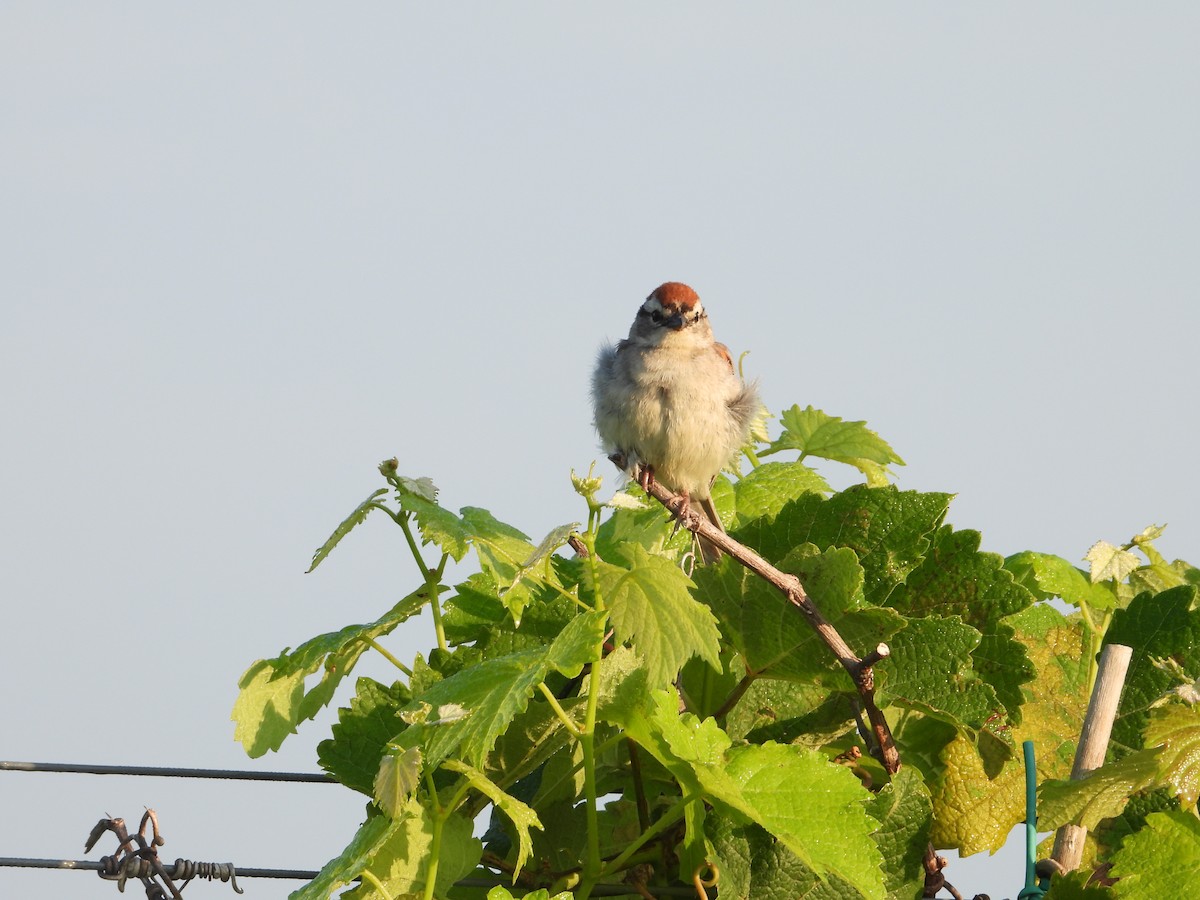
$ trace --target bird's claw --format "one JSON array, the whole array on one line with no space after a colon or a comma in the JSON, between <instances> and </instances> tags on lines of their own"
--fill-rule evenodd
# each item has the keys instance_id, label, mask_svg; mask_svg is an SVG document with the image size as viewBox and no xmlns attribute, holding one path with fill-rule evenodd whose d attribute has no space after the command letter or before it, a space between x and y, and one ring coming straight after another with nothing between
<instances>
[{"instance_id":1,"label":"bird's claw","mask_svg":"<svg viewBox=\"0 0 1200 900\"><path fill-rule=\"evenodd\" d=\"M639 467L637 474L637 480L642 489L648 493L651 485L655 483L654 471L652 466L644 464Z\"/></svg>"}]
</instances>

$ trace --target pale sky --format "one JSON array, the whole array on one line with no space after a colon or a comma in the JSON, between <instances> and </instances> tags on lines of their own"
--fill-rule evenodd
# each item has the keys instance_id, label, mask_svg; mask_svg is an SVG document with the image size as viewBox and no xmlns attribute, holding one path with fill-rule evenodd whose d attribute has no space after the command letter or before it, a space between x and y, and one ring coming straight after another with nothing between
<instances>
[{"instance_id":1,"label":"pale sky","mask_svg":"<svg viewBox=\"0 0 1200 900\"><path fill-rule=\"evenodd\" d=\"M447 507L482 506L534 537L586 515L567 478L598 456L586 388L597 345L625 334L638 303L662 280L685 280L701 293L719 339L743 352L771 410L809 404L872 425L906 459L901 488L957 492L950 521L982 531L984 550L1045 550L1077 561L1097 538L1119 543L1153 522L1171 524L1158 546L1168 556L1200 561L1195 365L1200 279L1200 9L1193 4L891 4L881 8L789 3L411 5L6 3L0 9L0 409L0 589L5 613L0 759L313 771L333 713L303 727L278 754L250 762L231 738L236 680L250 662L344 625L374 619L419 582L396 528L370 520L313 575L303 575L313 549L380 480L374 465L397 455L402 473L433 478ZM0 856L79 857L88 830L105 812L136 821L145 805L157 808L168 843L162 854L265 867L318 868L352 838L366 799L341 788L0 773ZM115 889L89 874L0 870L0 895L111 898ZM1016 896L1022 872L976 856L949 871L964 895ZM393 636L387 646L404 659L434 644L424 619ZM250 881L246 897L280 899L298 883ZM359 673L391 681L389 665L371 661ZM228 886L192 886L198 896L225 896Z\"/></svg>"}]
</instances>

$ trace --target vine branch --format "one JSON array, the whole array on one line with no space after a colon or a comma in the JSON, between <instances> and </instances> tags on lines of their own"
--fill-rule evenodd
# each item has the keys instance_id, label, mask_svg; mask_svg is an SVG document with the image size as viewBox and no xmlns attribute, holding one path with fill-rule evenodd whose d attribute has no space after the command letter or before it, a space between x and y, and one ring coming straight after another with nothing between
<instances>
[{"instance_id":1,"label":"vine branch","mask_svg":"<svg viewBox=\"0 0 1200 900\"><path fill-rule=\"evenodd\" d=\"M779 590L793 607L799 610L850 676L859 694L880 752L880 760L889 774L894 774L902 765L889 725L875 701L874 665L891 654L888 646L881 642L863 658L855 654L833 625L824 618L795 576L782 572L753 550L729 536L693 509L686 508L682 497L673 493L657 482L651 481L647 486L647 492L664 506L686 529L710 542Z\"/></svg>"}]
</instances>

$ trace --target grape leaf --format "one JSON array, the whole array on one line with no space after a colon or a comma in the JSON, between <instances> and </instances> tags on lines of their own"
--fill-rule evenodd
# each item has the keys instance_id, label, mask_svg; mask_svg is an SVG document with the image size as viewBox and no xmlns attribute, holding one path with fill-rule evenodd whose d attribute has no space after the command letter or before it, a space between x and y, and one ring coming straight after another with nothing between
<instances>
[{"instance_id":1,"label":"grape leaf","mask_svg":"<svg viewBox=\"0 0 1200 900\"><path fill-rule=\"evenodd\" d=\"M1146 827L1126 838L1121 848L1114 856L1112 876L1119 879L1119 895L1122 900L1160 900L1165 897L1181 897L1194 895L1194 886L1200 884L1200 822L1194 814L1181 811L1152 813L1147 818Z\"/></svg>"},{"instance_id":2,"label":"grape leaf","mask_svg":"<svg viewBox=\"0 0 1200 900\"><path fill-rule=\"evenodd\" d=\"M874 797L867 805L867 812L881 824L873 836L884 862L883 869L888 898L912 898L920 896L924 886L924 873L922 863L928 845L932 822L932 803L929 792L921 775L911 768L902 768Z\"/></svg>"},{"instance_id":3,"label":"grape leaf","mask_svg":"<svg viewBox=\"0 0 1200 900\"><path fill-rule=\"evenodd\" d=\"M1022 698L1020 686L1034 678L1034 670L1023 645L1013 639L1013 630L999 620L1029 607L1035 599L1026 588L1015 582L1011 573L1003 568L1003 559L997 554L980 552L980 534L974 530L955 531L947 524L936 532L929 553L915 571L888 598L887 605L910 617L919 615L958 616L967 624L981 632L980 643L971 653L975 675L993 687L1011 721L1019 723Z\"/></svg>"},{"instance_id":4,"label":"grape leaf","mask_svg":"<svg viewBox=\"0 0 1200 900\"><path fill-rule=\"evenodd\" d=\"M420 611L429 599L429 589L423 586L397 603L393 608L374 622L351 626L312 638L291 651L285 650L277 658L255 661L239 680L239 693L231 716L236 723L235 739L241 742L248 755L255 758L278 749L299 723L313 717L330 700L341 679L348 675L361 655L370 647L368 642L389 633L401 623ZM305 679L323 666L324 672L318 684L309 690L305 690Z\"/></svg>"},{"instance_id":5,"label":"grape leaf","mask_svg":"<svg viewBox=\"0 0 1200 900\"><path fill-rule=\"evenodd\" d=\"M1133 653L1112 736L1113 741L1130 749L1139 749L1143 744L1142 734L1148 720L1151 705L1170 690L1176 682L1173 676L1154 664L1154 659L1176 658L1189 678L1200 678L1200 611L1192 609L1197 589L1189 585L1173 588L1159 594L1141 593L1126 608L1116 610L1104 640L1105 644L1122 644L1132 647Z\"/></svg>"},{"instance_id":6,"label":"grape leaf","mask_svg":"<svg viewBox=\"0 0 1200 900\"><path fill-rule=\"evenodd\" d=\"M564 891L551 896L548 890L542 889L527 893L521 894L519 898L508 891L504 886L499 885L490 889L486 896L486 900L573 900L573 896L570 892Z\"/></svg>"},{"instance_id":7,"label":"grape leaf","mask_svg":"<svg viewBox=\"0 0 1200 900\"><path fill-rule=\"evenodd\" d=\"M773 518L786 503L809 492L827 495L832 491L822 475L800 462L771 462L759 466L738 481L734 487L736 502L735 522L739 525L762 517Z\"/></svg>"},{"instance_id":8,"label":"grape leaf","mask_svg":"<svg viewBox=\"0 0 1200 900\"><path fill-rule=\"evenodd\" d=\"M472 535L460 516L440 505L420 483L415 483L410 479L398 478L391 481L396 488L397 499L403 511L412 515L416 520L423 540L436 546L457 562L462 560L469 548Z\"/></svg>"},{"instance_id":9,"label":"grape leaf","mask_svg":"<svg viewBox=\"0 0 1200 900\"><path fill-rule=\"evenodd\" d=\"M723 559L718 565L702 567L694 573L699 595L714 611L752 674L816 683L840 690L853 690L853 683L804 615L775 588L731 559ZM822 554L812 545L801 545L780 565L783 570L797 574L814 604L852 647L873 648L896 632L904 624L900 616L887 609L861 608L863 573L853 552L845 548L831 548Z\"/></svg>"},{"instance_id":10,"label":"grape leaf","mask_svg":"<svg viewBox=\"0 0 1200 900\"><path fill-rule=\"evenodd\" d=\"M1086 884L1092 873L1090 868L1055 875L1051 881L1050 888L1044 896L1045 900L1114 900L1115 896L1111 889L1103 886Z\"/></svg>"},{"instance_id":11,"label":"grape leaf","mask_svg":"<svg viewBox=\"0 0 1200 900\"><path fill-rule=\"evenodd\" d=\"M1017 581L1028 589L1041 601L1055 596L1076 607L1085 606L1095 610L1112 609L1117 598L1108 585L1092 583L1087 574L1061 557L1030 551L1025 551L1006 558L1004 565L1014 576Z\"/></svg>"},{"instance_id":12,"label":"grape leaf","mask_svg":"<svg viewBox=\"0 0 1200 900\"><path fill-rule=\"evenodd\" d=\"M404 819L393 819L381 814L370 815L358 830L350 843L339 856L329 861L312 881L289 895L289 900L326 900L339 888L357 879L383 845L402 826Z\"/></svg>"},{"instance_id":13,"label":"grape leaf","mask_svg":"<svg viewBox=\"0 0 1200 900\"><path fill-rule=\"evenodd\" d=\"M366 867L384 886L393 898L420 894L424 889L431 857L434 822L429 811L414 799L408 802L390 830L378 844ZM442 827L434 896L444 896L454 883L474 870L482 854L482 843L472 835L472 821L453 812L447 816ZM345 900L383 900L383 896L366 880L357 887L340 896ZM288 900L301 900L294 895Z\"/></svg>"},{"instance_id":14,"label":"grape leaf","mask_svg":"<svg viewBox=\"0 0 1200 900\"><path fill-rule=\"evenodd\" d=\"M936 614L942 616L958 616L966 623L982 632L988 631L991 624L1030 606L1035 598L1026 588L1015 582L1011 573L1003 568L1004 559L995 553L980 552L981 534L972 530L955 531L947 524L935 531L928 554L921 563L888 598L887 605L909 616Z\"/></svg>"},{"instance_id":15,"label":"grape leaf","mask_svg":"<svg viewBox=\"0 0 1200 900\"><path fill-rule=\"evenodd\" d=\"M1157 751L1140 751L1115 762L1106 764L1077 780L1054 779L1043 782L1039 788L1038 823L1040 830L1055 830L1066 824L1078 824L1092 832L1102 820L1119 815L1124 809L1131 795L1154 785L1157 780L1158 764Z\"/></svg>"},{"instance_id":16,"label":"grape leaf","mask_svg":"<svg viewBox=\"0 0 1200 900\"><path fill-rule=\"evenodd\" d=\"M1139 567L1140 563L1137 556L1105 541L1099 541L1088 550L1084 558L1090 565L1090 578L1093 584L1105 581L1121 582L1133 571Z\"/></svg>"},{"instance_id":17,"label":"grape leaf","mask_svg":"<svg viewBox=\"0 0 1200 900\"><path fill-rule=\"evenodd\" d=\"M1200 789L1200 707L1173 703L1153 710L1145 732L1145 742L1148 747L1160 748L1158 756L1159 766L1163 777L1177 793L1185 810L1195 810Z\"/></svg>"},{"instance_id":18,"label":"grape leaf","mask_svg":"<svg viewBox=\"0 0 1200 900\"><path fill-rule=\"evenodd\" d=\"M821 754L796 746L771 743L733 747L730 739L711 718L701 721L690 715L679 716L677 694L661 690L652 692L625 722L627 732L679 780L687 794L704 796L722 807L761 823L823 880L840 879L868 899L884 897L880 854L870 835L876 826L861 804L866 795L860 781L847 769L828 762ZM818 830L811 827L813 820L822 823Z\"/></svg>"},{"instance_id":19,"label":"grape leaf","mask_svg":"<svg viewBox=\"0 0 1200 900\"><path fill-rule=\"evenodd\" d=\"M378 807L391 817L399 815L405 804L413 795L420 782L421 766L421 755L418 748L400 749L392 746L381 758L378 771L373 786L373 797Z\"/></svg>"},{"instance_id":20,"label":"grape leaf","mask_svg":"<svg viewBox=\"0 0 1200 900\"><path fill-rule=\"evenodd\" d=\"M513 872L513 884L529 857L532 848L530 828L544 829L534 809L502 790L476 768L456 760L447 760L442 763L442 767L465 776L471 785L492 801L495 807L508 817L517 833L519 848Z\"/></svg>"},{"instance_id":21,"label":"grape leaf","mask_svg":"<svg viewBox=\"0 0 1200 900\"><path fill-rule=\"evenodd\" d=\"M983 762L973 742L959 733L943 750L940 757L940 778L930 787L935 811L931 841L937 848L955 848L964 856L985 850L993 853L1004 845L1013 827L1024 819L1024 773L1019 765L1007 764L996 778L989 778Z\"/></svg>"},{"instance_id":22,"label":"grape leaf","mask_svg":"<svg viewBox=\"0 0 1200 900\"><path fill-rule=\"evenodd\" d=\"M881 703L894 703L942 718L960 727L979 729L1001 706L993 688L977 677L972 668L971 654L980 641L980 633L955 617L928 617L912 620L890 640L891 656L880 680L880 688L877 695Z\"/></svg>"},{"instance_id":23,"label":"grape leaf","mask_svg":"<svg viewBox=\"0 0 1200 900\"><path fill-rule=\"evenodd\" d=\"M979 748L987 731L981 731L979 743L960 733L942 747L936 766L925 765L919 753L935 750L937 741L927 741L914 753L907 739L912 728L905 727L898 736L905 759L924 769L930 781L935 813L932 840L936 847L958 849L964 856L984 850L993 852L1003 845L1013 827L1024 819L1024 774L1022 762L1014 758L999 765L985 760ZM1013 746L1028 738L1038 746L1037 765L1039 780L1067 777L1071 771L1077 739L1088 701L1087 664L1081 657L1082 633L1077 619L1069 620L1049 605L1036 605L1007 619L1019 641L1029 648L1031 660L1037 669L1037 678L1022 687L1026 698L1021 725L1007 730Z\"/></svg>"},{"instance_id":24,"label":"grape leaf","mask_svg":"<svg viewBox=\"0 0 1200 900\"><path fill-rule=\"evenodd\" d=\"M715 810L707 816L714 858L720 872L719 888L721 897L737 900L861 900L863 894L834 875L824 879L788 848L786 844L761 827L752 823L740 824L730 815Z\"/></svg>"},{"instance_id":25,"label":"grape leaf","mask_svg":"<svg viewBox=\"0 0 1200 900\"><path fill-rule=\"evenodd\" d=\"M386 745L406 726L397 716L398 711L412 700L411 695L406 686L399 682L387 687L368 678L359 678L356 684L356 692L349 705L338 710L338 723L332 726L332 737L318 744L318 760L322 768L346 786L371 796L374 782Z\"/></svg>"},{"instance_id":26,"label":"grape leaf","mask_svg":"<svg viewBox=\"0 0 1200 900\"><path fill-rule=\"evenodd\" d=\"M594 661L604 633L606 614L593 612L581 614L571 621L548 647L485 660L433 684L406 711L415 714L424 706L436 708L446 705L458 705L464 714L450 722L416 722L399 736L397 743L405 747L420 746L428 767L436 766L453 754L479 767L502 732L517 714L524 710L532 693L552 670L574 678L585 664Z\"/></svg>"},{"instance_id":27,"label":"grape leaf","mask_svg":"<svg viewBox=\"0 0 1200 900\"><path fill-rule=\"evenodd\" d=\"M850 548L855 551L864 570L864 589L867 603L881 605L896 586L904 581L928 552L931 534L945 517L951 494L901 492L891 487L872 488L859 486L848 489L825 500L816 494L808 493L787 504L773 517L761 517L738 527L733 535L770 560L780 561L795 548L805 543L811 543L822 549L833 546Z\"/></svg>"},{"instance_id":28,"label":"grape leaf","mask_svg":"<svg viewBox=\"0 0 1200 900\"><path fill-rule=\"evenodd\" d=\"M972 663L975 674L993 688L1011 723L1018 724L1023 721L1022 707L1024 696L1021 686L1035 679L1036 672L1025 645L1016 639L1014 628L1002 622L991 624L988 631L981 636L980 643L972 653Z\"/></svg>"},{"instance_id":29,"label":"grape leaf","mask_svg":"<svg viewBox=\"0 0 1200 900\"><path fill-rule=\"evenodd\" d=\"M322 546L315 551L310 565L305 574L311 573L332 551L349 532L364 521L366 517L376 506L379 497L387 493L387 488L382 488L375 491L352 511L335 530Z\"/></svg>"},{"instance_id":30,"label":"grape leaf","mask_svg":"<svg viewBox=\"0 0 1200 900\"><path fill-rule=\"evenodd\" d=\"M691 582L678 566L669 559L653 555L638 545L632 545L632 567L627 569L600 560L585 570L589 584L600 593L609 609L617 640L622 643L630 642L645 660L651 686L664 686L674 680L679 670L690 657L698 656L719 670L720 633L712 612L688 593Z\"/></svg>"},{"instance_id":31,"label":"grape leaf","mask_svg":"<svg viewBox=\"0 0 1200 900\"><path fill-rule=\"evenodd\" d=\"M801 461L809 455L849 464L868 474L890 464L905 465L903 461L887 443L861 421L846 421L809 406L802 410L796 405L780 413L780 420L784 430L765 452L773 453L783 450L799 450Z\"/></svg>"}]
</instances>

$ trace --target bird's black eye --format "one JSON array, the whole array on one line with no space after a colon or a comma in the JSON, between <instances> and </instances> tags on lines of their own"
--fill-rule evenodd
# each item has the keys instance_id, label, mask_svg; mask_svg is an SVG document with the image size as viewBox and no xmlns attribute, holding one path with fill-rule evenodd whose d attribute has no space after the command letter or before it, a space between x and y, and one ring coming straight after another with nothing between
<instances>
[{"instance_id":1,"label":"bird's black eye","mask_svg":"<svg viewBox=\"0 0 1200 900\"><path fill-rule=\"evenodd\" d=\"M651 314L652 321L657 324L663 322L663 313L658 310L654 310Z\"/></svg>"}]
</instances>

